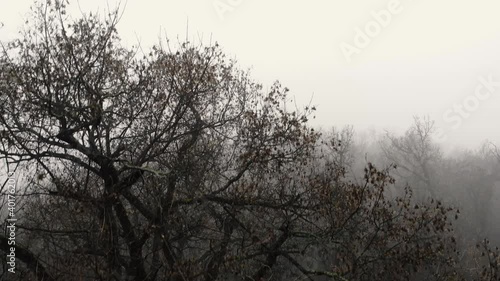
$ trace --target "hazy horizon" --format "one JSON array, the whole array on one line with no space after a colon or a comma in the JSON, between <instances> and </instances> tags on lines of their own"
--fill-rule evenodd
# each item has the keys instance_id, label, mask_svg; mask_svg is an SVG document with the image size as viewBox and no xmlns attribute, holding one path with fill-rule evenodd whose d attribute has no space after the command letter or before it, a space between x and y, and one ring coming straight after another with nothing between
<instances>
[{"instance_id":1,"label":"hazy horizon","mask_svg":"<svg viewBox=\"0 0 500 281\"><path fill-rule=\"evenodd\" d=\"M288 87L298 106L306 105L311 101L317 107L316 118L310 124L327 129L332 126L353 125L357 132L373 128L380 132L387 130L401 133L411 125L413 115L428 115L442 131L440 142L445 148L460 146L475 149L486 139L500 144L500 131L496 130L495 121L500 119L500 54L500 18L496 13L500 7L500 2L490 0L462 3L449 0L437 2L423 1L373 1L369 3L335 2L319 1L315 3L275 1L271 2L223 0L209 1L129 1L120 3L124 14L117 28L125 44L132 45L139 43L146 49L166 35L173 42L187 38L194 42L218 42L229 57L237 58L241 69L251 68L252 77L266 88L276 79ZM8 4L4 1L4 8L0 12L0 20L4 25L0 30L0 37L3 43L13 38L22 26L32 1L20 1ZM115 1L104 2L94 0L71 4L72 16L79 17L79 10L95 11L117 6ZM483 82L490 80L489 86Z\"/></svg>"}]
</instances>

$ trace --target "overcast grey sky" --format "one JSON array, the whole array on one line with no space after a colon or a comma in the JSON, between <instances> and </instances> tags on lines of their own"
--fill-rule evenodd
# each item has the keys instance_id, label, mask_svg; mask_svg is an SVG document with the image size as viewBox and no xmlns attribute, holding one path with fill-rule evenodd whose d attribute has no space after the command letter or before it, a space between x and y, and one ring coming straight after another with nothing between
<instances>
[{"instance_id":1,"label":"overcast grey sky","mask_svg":"<svg viewBox=\"0 0 500 281\"><path fill-rule=\"evenodd\" d=\"M500 144L500 0L442 0L438 1L416 0L327 1L263 0L129 0L121 2L126 7L118 29L126 45L140 43L144 47L150 46L166 33L170 39L186 38L186 27L189 26L189 36L191 40L217 41L228 55L237 58L241 68L252 67L253 78L267 86L277 79L290 89L300 106L307 104L311 98L318 109L314 125L325 127L353 124L357 130L373 127L377 129L402 130L409 126L415 114L428 114L442 130L440 140L447 145L477 146L485 138ZM13 1L1 0L0 20L5 25L0 30L0 39L4 41L13 37L21 26L32 1ZM116 1L80 0L79 6L74 0L73 13L77 16L80 8L85 11L103 9L108 5L115 6Z\"/></svg>"}]
</instances>

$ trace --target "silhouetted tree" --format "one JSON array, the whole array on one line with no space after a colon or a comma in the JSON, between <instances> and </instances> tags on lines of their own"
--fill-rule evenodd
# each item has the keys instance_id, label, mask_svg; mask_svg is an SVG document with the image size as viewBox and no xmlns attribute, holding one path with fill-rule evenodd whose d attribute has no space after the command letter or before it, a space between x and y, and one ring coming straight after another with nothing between
<instances>
[{"instance_id":1,"label":"silhouetted tree","mask_svg":"<svg viewBox=\"0 0 500 281\"><path fill-rule=\"evenodd\" d=\"M414 124L405 132L404 136L397 137L387 133L386 138L381 143L382 150L386 159L397 166L400 178L413 184L418 198L427 197L437 198L438 194L434 180L435 176L433 172L436 165L441 158L441 153L439 147L433 142L434 122L427 118L414 117Z\"/></svg>"},{"instance_id":2,"label":"silhouetted tree","mask_svg":"<svg viewBox=\"0 0 500 281\"><path fill-rule=\"evenodd\" d=\"M409 187L402 197L387 199L383 191L395 182L387 169L379 169L368 163L362 184L356 184L344 178L342 164L331 158L318 156L319 134L306 124L312 110L285 111L288 90L276 82L267 93L224 56L217 45L205 47L185 43L176 48L157 46L145 55L122 47L116 29L118 12L109 13L104 20L93 14L73 21L65 13L65 2L48 1L36 7L34 20L21 38L6 45L0 58L0 129L2 133L0 153L8 164L19 164L27 176L22 181L17 195L25 198L27 204L17 225L20 235L15 246L22 280L281 280L291 276L313 278L328 277L334 280L406 280L423 276L428 280L459 280L461 271L455 265L456 253L450 218L455 212L438 201L414 204ZM0 252L8 252L7 237L0 233ZM321 262L313 262L315 252L321 254Z\"/></svg>"}]
</instances>

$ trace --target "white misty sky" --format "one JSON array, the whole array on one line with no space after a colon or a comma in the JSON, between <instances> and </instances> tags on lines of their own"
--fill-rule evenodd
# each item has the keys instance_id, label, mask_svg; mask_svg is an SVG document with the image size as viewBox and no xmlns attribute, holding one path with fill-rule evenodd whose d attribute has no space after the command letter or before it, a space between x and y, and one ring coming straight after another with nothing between
<instances>
[{"instance_id":1,"label":"white misty sky","mask_svg":"<svg viewBox=\"0 0 500 281\"><path fill-rule=\"evenodd\" d=\"M335 1L249 0L129 0L120 4L126 7L118 29L126 45L133 45L139 40L145 49L166 34L173 42L178 36L182 40L188 36L191 41L198 42L201 37L205 43L217 41L228 55L237 59L241 68L252 68L253 78L267 86L277 79L290 89L298 105L306 105L311 100L318 110L313 125L325 127L353 124L358 131L368 128L402 131L410 125L413 114L429 115L443 131L441 141L446 145L476 147L485 139L500 143L500 6L499 0L452 1L410 0ZM21 0L13 1L1 0L0 21L5 25L0 30L0 40L5 41L13 37L22 25L32 1ZM73 0L72 14L78 17L80 8L86 12L115 6L116 1L80 0L80 4ZM356 29L364 30L367 26L372 32L369 45L361 46L355 42ZM378 32L373 13L391 14ZM351 54L349 63L340 45L358 47L358 53ZM480 82L481 77L499 82L489 92ZM461 116L456 106L465 102L467 106ZM481 99L475 96L477 87Z\"/></svg>"}]
</instances>

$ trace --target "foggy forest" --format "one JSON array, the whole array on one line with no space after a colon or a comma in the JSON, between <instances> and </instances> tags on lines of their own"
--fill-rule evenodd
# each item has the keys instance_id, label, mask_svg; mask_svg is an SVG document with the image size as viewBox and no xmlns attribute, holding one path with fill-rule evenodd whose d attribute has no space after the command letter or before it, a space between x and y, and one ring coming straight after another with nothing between
<instances>
[{"instance_id":1,"label":"foggy forest","mask_svg":"<svg viewBox=\"0 0 500 281\"><path fill-rule=\"evenodd\" d=\"M0 226L0 280L63 280L168 281L359 280L459 280L500 281L500 142L486 139L464 148L446 146L436 120L427 114L412 114L403 130L358 128L354 125L314 124L317 115L330 109L312 99L302 104L293 97L303 94L276 80L270 84L256 80L249 69L215 40L209 41L161 37L152 47L125 44L117 27L123 14L129 12L124 6L75 15L68 12L68 0L33 1L28 18L16 38L2 39L0 59ZM234 8L223 1L214 1L215 15L222 15ZM341 43L339 52L353 58L361 48ZM375 13L373 18L398 14L398 7L393 0L384 12ZM449 111L444 116L461 123L460 115ZM485 77L482 90L498 86ZM477 101L486 95L478 91Z\"/></svg>"}]
</instances>

